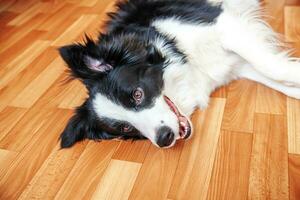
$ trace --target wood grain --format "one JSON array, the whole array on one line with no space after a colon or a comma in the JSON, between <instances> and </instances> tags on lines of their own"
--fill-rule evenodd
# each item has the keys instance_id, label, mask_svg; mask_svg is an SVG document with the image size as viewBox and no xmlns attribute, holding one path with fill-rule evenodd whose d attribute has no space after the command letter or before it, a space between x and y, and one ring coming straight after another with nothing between
<instances>
[{"instance_id":1,"label":"wood grain","mask_svg":"<svg viewBox=\"0 0 300 200\"><path fill-rule=\"evenodd\" d=\"M0 0L0 196L0 200L31 199L152 199L172 200L233 199L287 199L296 200L300 199L299 167L300 143L300 102L259 84L246 80L239 80L217 89L211 96L210 107L206 110L197 110L193 115L194 135L189 141L179 141L172 149L158 149L148 141L103 141L99 142L87 141L80 142L70 149L60 149L59 136L77 106L81 104L87 96L87 90L80 81L68 81L68 73L63 72L67 69L56 48L76 42L82 42L85 34L95 39L99 31L104 33L106 28L101 25L109 18L105 14L115 10L114 3L119 0L67 0L63 1L53 0ZM293 56L300 57L299 0L262 0L267 15L266 19L277 32L286 35L288 44L295 49Z\"/></svg>"},{"instance_id":2,"label":"wood grain","mask_svg":"<svg viewBox=\"0 0 300 200\"><path fill-rule=\"evenodd\" d=\"M134 162L143 163L148 152L149 148L151 144L150 141L122 141L118 148L114 154L113 157L114 159L123 160Z\"/></svg>"},{"instance_id":3,"label":"wood grain","mask_svg":"<svg viewBox=\"0 0 300 200\"><path fill-rule=\"evenodd\" d=\"M3 139L25 114L27 110L26 109L10 107L6 107L0 114L0 141Z\"/></svg>"},{"instance_id":4,"label":"wood grain","mask_svg":"<svg viewBox=\"0 0 300 200\"><path fill-rule=\"evenodd\" d=\"M57 144L45 161L41 167L33 177L32 179L20 196L19 199L53 199L57 193L67 177L73 168L73 167L78 159L80 157L86 146L87 142L78 144L73 148L62 151L59 146L59 144Z\"/></svg>"},{"instance_id":5,"label":"wood grain","mask_svg":"<svg viewBox=\"0 0 300 200\"><path fill-rule=\"evenodd\" d=\"M50 6L46 3L42 2L39 2L31 6L26 10L18 15L17 17L10 21L7 25L14 26L19 26L23 24L28 21L38 13L43 11L46 6Z\"/></svg>"},{"instance_id":6,"label":"wood grain","mask_svg":"<svg viewBox=\"0 0 300 200\"><path fill-rule=\"evenodd\" d=\"M282 116L274 115L256 114L255 119L255 127L253 135L253 143L250 167L250 177L248 199L279 199L283 200L289 198L288 183L288 163L287 144L286 119Z\"/></svg>"},{"instance_id":7,"label":"wood grain","mask_svg":"<svg viewBox=\"0 0 300 200\"><path fill-rule=\"evenodd\" d=\"M4 109L8 104L12 102L17 95L34 79L42 72L44 68L46 68L48 64L50 64L53 59L57 56L57 51L52 48L48 48L31 63L27 66L31 68L30 69L29 71L28 68L27 68L21 72L12 79L4 88L0 89L0 111Z\"/></svg>"},{"instance_id":8,"label":"wood grain","mask_svg":"<svg viewBox=\"0 0 300 200\"><path fill-rule=\"evenodd\" d=\"M288 151L289 153L300 154L300 109L300 104L299 100L296 100L292 98L288 98L287 101L287 122L288 128L287 126L288 134Z\"/></svg>"},{"instance_id":9,"label":"wood grain","mask_svg":"<svg viewBox=\"0 0 300 200\"><path fill-rule=\"evenodd\" d=\"M6 174L10 167L12 162L13 162L18 154L15 152L2 149L0 149L0 179Z\"/></svg>"},{"instance_id":10,"label":"wood grain","mask_svg":"<svg viewBox=\"0 0 300 200\"><path fill-rule=\"evenodd\" d=\"M289 185L290 191L289 189L290 195L290 200L296 200L300 199L300 155L290 154L289 157Z\"/></svg>"},{"instance_id":11,"label":"wood grain","mask_svg":"<svg viewBox=\"0 0 300 200\"><path fill-rule=\"evenodd\" d=\"M250 163L250 159L252 147L252 134L246 133L242 133L223 131L220 136L220 138L218 146L218 150L215 161L209 188L207 199L214 199L218 200L222 199L226 200L231 199L247 199L248 187L249 183Z\"/></svg>"},{"instance_id":12,"label":"wood grain","mask_svg":"<svg viewBox=\"0 0 300 200\"><path fill-rule=\"evenodd\" d=\"M78 160L70 173L66 179L64 183L55 197L55 199L69 199L71 200L76 198L80 199L91 198L96 189L97 185L101 179L109 163L114 152L118 145L118 142L112 141L107 142L103 142L99 143L94 142L90 142Z\"/></svg>"},{"instance_id":13,"label":"wood grain","mask_svg":"<svg viewBox=\"0 0 300 200\"><path fill-rule=\"evenodd\" d=\"M28 184L32 178L36 173L57 143L58 135L64 127L67 120L72 112L60 109L57 109L52 116L52 119L60 119L59 122L57 120L53 120L47 121L36 136L32 138L30 142L25 146L12 163L7 171L4 175L0 180L0 186L10 186L8 187L0 187L0 199L15 199L19 197Z\"/></svg>"},{"instance_id":14,"label":"wood grain","mask_svg":"<svg viewBox=\"0 0 300 200\"><path fill-rule=\"evenodd\" d=\"M41 109L41 107L34 107L36 108L32 109L25 114L22 118L9 132L0 142L0 148L11 150L18 152L22 151L22 149L28 145L39 131L41 127L47 123L56 121L56 119L53 119L52 116L56 110L52 109Z\"/></svg>"},{"instance_id":15,"label":"wood grain","mask_svg":"<svg viewBox=\"0 0 300 200\"><path fill-rule=\"evenodd\" d=\"M4 51L12 45L16 44L19 41L26 35L33 30L42 23L46 19L47 15L42 13L37 13L32 19L25 23L20 26L15 27L17 28L11 29L11 32L7 33L5 39L2 39L0 42L0 52L2 52Z\"/></svg>"},{"instance_id":16,"label":"wood grain","mask_svg":"<svg viewBox=\"0 0 300 200\"><path fill-rule=\"evenodd\" d=\"M129 196L136 179L136 178L141 167L141 164L131 162L116 160L112 159L109 164L93 196L92 199L96 200L101 199L105 200L105 199L109 200L110 199L122 199L126 200Z\"/></svg>"},{"instance_id":17,"label":"wood grain","mask_svg":"<svg viewBox=\"0 0 300 200\"><path fill-rule=\"evenodd\" d=\"M58 106L59 108L72 109L73 109L79 105L87 96L87 91L86 89L79 80L75 80L71 82L70 82L64 86L64 91L61 93L64 93L63 97L60 102Z\"/></svg>"},{"instance_id":18,"label":"wood grain","mask_svg":"<svg viewBox=\"0 0 300 200\"><path fill-rule=\"evenodd\" d=\"M136 180L133 188L129 197L129 199L158 199L156 200L162 199L166 199L168 194L169 189L172 183L172 181L178 162L183 144L181 143L172 148L167 150L161 149L156 148L158 147L151 146L147 155L145 159L144 163Z\"/></svg>"},{"instance_id":19,"label":"wood grain","mask_svg":"<svg viewBox=\"0 0 300 200\"><path fill-rule=\"evenodd\" d=\"M260 84L256 86L258 87L257 88L256 102L255 111L256 113L275 114L285 114L286 112L286 96L278 92Z\"/></svg>"},{"instance_id":20,"label":"wood grain","mask_svg":"<svg viewBox=\"0 0 300 200\"><path fill-rule=\"evenodd\" d=\"M48 67L44 70L22 91L18 94L10 104L11 106L27 108L31 107L39 98L54 82L64 71L63 64L60 58L58 57L51 63L50 63Z\"/></svg>"},{"instance_id":21,"label":"wood grain","mask_svg":"<svg viewBox=\"0 0 300 200\"><path fill-rule=\"evenodd\" d=\"M49 46L50 42L46 41L36 41L27 49L21 54L19 55L8 64L0 69L0 76L2 77L0 80L0 88L2 88L12 79L19 73L26 68L28 64L29 64L43 51Z\"/></svg>"},{"instance_id":22,"label":"wood grain","mask_svg":"<svg viewBox=\"0 0 300 200\"><path fill-rule=\"evenodd\" d=\"M51 45L54 46L61 46L67 43L71 43L80 34L86 29L88 25L94 21L97 17L97 15L83 15L77 20L68 28L66 29L64 33L60 35L57 39L53 41Z\"/></svg>"},{"instance_id":23,"label":"wood grain","mask_svg":"<svg viewBox=\"0 0 300 200\"><path fill-rule=\"evenodd\" d=\"M225 109L224 116L222 124L222 129L224 130L242 132L253 132L253 127L255 108L256 91L256 87L257 87L255 83L244 80L239 80L241 81L236 81L229 86L228 89L227 99Z\"/></svg>"}]
</instances>

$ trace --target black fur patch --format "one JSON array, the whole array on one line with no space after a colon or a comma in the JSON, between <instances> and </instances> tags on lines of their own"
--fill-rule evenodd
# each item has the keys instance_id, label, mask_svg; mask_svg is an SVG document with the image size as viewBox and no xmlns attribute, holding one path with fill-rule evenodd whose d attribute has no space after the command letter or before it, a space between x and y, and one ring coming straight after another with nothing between
<instances>
[{"instance_id":1,"label":"black fur patch","mask_svg":"<svg viewBox=\"0 0 300 200\"><path fill-rule=\"evenodd\" d=\"M138 26L149 27L151 23L155 20L169 18L174 17L179 20L186 23L200 24L201 23L213 23L222 11L221 5L213 6L205 0L196 0L192 1L178 0L128 0L126 1L122 1L117 4L118 11L114 13L110 13L109 15L111 19L108 23L108 33L112 32L122 30L132 26Z\"/></svg>"}]
</instances>

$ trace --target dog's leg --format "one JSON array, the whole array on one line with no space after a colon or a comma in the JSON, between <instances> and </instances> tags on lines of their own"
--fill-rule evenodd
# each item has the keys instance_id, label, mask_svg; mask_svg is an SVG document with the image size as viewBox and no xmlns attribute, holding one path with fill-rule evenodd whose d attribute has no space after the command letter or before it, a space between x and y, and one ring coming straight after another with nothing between
<instances>
[{"instance_id":1,"label":"dog's leg","mask_svg":"<svg viewBox=\"0 0 300 200\"><path fill-rule=\"evenodd\" d=\"M236 72L236 75L241 78L245 78L258 82L271 88L281 92L287 95L288 96L298 99L300 99L300 88L294 87L290 87L285 85L281 83L268 78L264 76L260 73L255 70L250 64L243 64L239 66L238 67L235 72Z\"/></svg>"},{"instance_id":2,"label":"dog's leg","mask_svg":"<svg viewBox=\"0 0 300 200\"><path fill-rule=\"evenodd\" d=\"M289 58L287 53L279 51L277 45L278 43L275 36L276 35L266 24L255 17L255 12L247 15L236 16L228 12L225 12L218 22L218 26L220 33L221 41L225 49L235 52L250 63L258 72L267 77L283 83L289 86L296 86L300 87L300 64L299 59L294 59Z\"/></svg>"}]
</instances>

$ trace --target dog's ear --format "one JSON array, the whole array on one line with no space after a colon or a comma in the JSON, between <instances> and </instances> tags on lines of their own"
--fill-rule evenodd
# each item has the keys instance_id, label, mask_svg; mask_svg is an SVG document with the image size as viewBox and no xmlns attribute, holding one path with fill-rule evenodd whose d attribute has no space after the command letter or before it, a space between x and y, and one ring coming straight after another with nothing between
<instances>
[{"instance_id":1,"label":"dog's ear","mask_svg":"<svg viewBox=\"0 0 300 200\"><path fill-rule=\"evenodd\" d=\"M106 139L110 139L114 138L113 136L105 132L101 129L100 125L95 116L93 116L90 112L87 106L87 105L86 101L81 107L77 108L76 112L72 118L69 121L66 127L62 133L60 137L61 139L61 148L67 148L72 146L77 142L86 139L99 140Z\"/></svg>"},{"instance_id":2,"label":"dog's ear","mask_svg":"<svg viewBox=\"0 0 300 200\"><path fill-rule=\"evenodd\" d=\"M99 54L97 45L93 42L92 41L88 41L85 45L79 44L77 44L65 46L59 48L59 52L61 56L71 70L74 76L78 78L85 79L89 79L93 77L106 74L114 68L109 64L104 62L104 60L97 54Z\"/></svg>"}]
</instances>

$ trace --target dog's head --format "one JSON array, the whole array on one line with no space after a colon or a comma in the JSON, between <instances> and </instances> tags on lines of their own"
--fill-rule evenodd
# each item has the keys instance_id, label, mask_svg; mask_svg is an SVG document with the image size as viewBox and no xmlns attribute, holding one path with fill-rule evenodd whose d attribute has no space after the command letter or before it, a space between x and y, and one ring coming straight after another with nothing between
<instances>
[{"instance_id":1,"label":"dog's head","mask_svg":"<svg viewBox=\"0 0 300 200\"><path fill-rule=\"evenodd\" d=\"M164 95L164 82L163 75L165 66L168 61L157 48L151 42L132 34L125 35L121 34L112 36L103 35L100 42L94 42L88 38L85 44L77 44L61 47L59 50L62 57L70 69L73 75L84 83L88 90L89 96L85 103L77 109L76 113L69 122L61 137L62 139L61 147L70 147L76 142L85 138L98 140L105 139L148 139L157 146L162 147L171 147L178 138L188 138L191 133L191 125L187 117L181 114L178 109L170 99Z\"/></svg>"}]
</instances>

